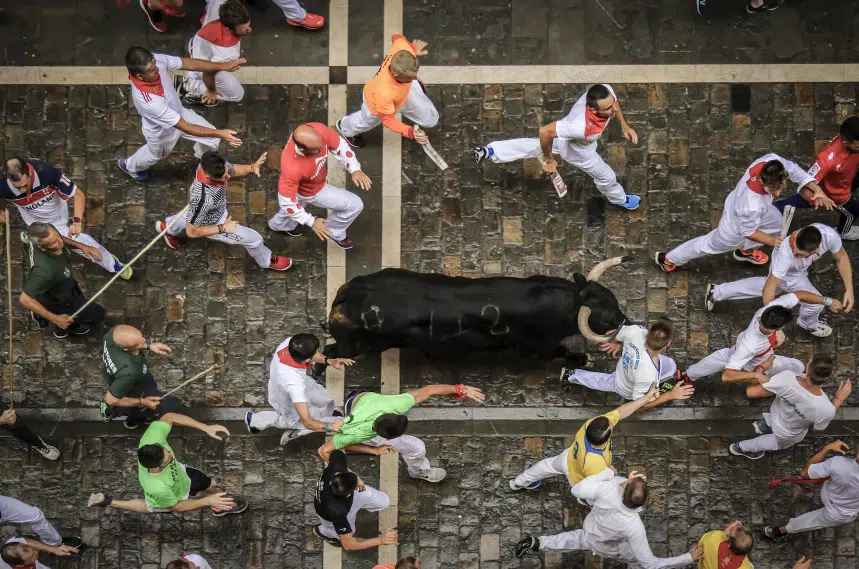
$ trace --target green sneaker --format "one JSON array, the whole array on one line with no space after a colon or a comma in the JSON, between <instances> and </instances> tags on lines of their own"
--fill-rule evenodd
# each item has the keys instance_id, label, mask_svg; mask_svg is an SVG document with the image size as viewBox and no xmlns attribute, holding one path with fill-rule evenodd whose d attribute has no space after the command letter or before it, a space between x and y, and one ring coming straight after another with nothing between
<instances>
[{"instance_id":1,"label":"green sneaker","mask_svg":"<svg viewBox=\"0 0 859 569\"><path fill-rule=\"evenodd\" d=\"M32 244L26 231L22 231L20 234L20 240L24 243L28 245Z\"/></svg>"},{"instance_id":2,"label":"green sneaker","mask_svg":"<svg viewBox=\"0 0 859 569\"><path fill-rule=\"evenodd\" d=\"M100 418L104 422L111 422L113 418L112 415L112 411L110 407L102 400L99 405Z\"/></svg>"},{"instance_id":3,"label":"green sneaker","mask_svg":"<svg viewBox=\"0 0 859 569\"><path fill-rule=\"evenodd\" d=\"M129 280L133 275L133 271L131 266L126 266L119 262L120 261L115 261L115 268L119 273L120 277L125 280Z\"/></svg>"}]
</instances>

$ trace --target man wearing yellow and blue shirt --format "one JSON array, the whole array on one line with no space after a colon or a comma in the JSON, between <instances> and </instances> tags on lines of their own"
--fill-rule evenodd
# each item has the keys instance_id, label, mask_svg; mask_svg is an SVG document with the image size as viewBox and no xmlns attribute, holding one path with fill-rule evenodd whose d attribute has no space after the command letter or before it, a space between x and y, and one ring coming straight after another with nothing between
<instances>
[{"instance_id":1,"label":"man wearing yellow and blue shirt","mask_svg":"<svg viewBox=\"0 0 859 569\"><path fill-rule=\"evenodd\" d=\"M599 473L611 466L612 459L610 439L614 426L620 421L626 418L645 405L657 399L660 395L658 388L653 387L645 396L633 401L626 403L615 410L587 421L578 431L572 446L559 455L542 460L509 482L510 488L514 490L524 489L533 490L539 487L543 479L558 475L565 475L572 486L589 476Z\"/></svg>"}]
</instances>

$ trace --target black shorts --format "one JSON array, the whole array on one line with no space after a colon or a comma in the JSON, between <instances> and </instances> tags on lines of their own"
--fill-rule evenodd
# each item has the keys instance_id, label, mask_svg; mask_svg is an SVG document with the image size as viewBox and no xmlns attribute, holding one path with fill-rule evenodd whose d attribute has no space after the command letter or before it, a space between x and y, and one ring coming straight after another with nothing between
<instances>
[{"instance_id":1,"label":"black shorts","mask_svg":"<svg viewBox=\"0 0 859 569\"><path fill-rule=\"evenodd\" d=\"M190 487L189 496L195 496L199 493L209 489L212 483L212 479L202 472L192 467L186 467L186 473L190 480Z\"/></svg>"}]
</instances>

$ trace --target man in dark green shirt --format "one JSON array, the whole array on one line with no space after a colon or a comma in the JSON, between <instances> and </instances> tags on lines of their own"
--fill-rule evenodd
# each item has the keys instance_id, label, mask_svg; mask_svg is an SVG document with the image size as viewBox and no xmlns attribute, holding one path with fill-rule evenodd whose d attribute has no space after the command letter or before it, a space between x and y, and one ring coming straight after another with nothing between
<instances>
[{"instance_id":1,"label":"man in dark green shirt","mask_svg":"<svg viewBox=\"0 0 859 569\"><path fill-rule=\"evenodd\" d=\"M126 415L125 424L126 428L133 429L144 423L148 423L166 413L177 409L176 400L172 398L163 399L148 366L144 350L160 355L167 355L172 351L167 345L146 339L139 329L126 325L118 325L108 331L103 338L102 354L104 378L108 388L104 401L100 404L102 419L107 422L114 417Z\"/></svg>"},{"instance_id":2,"label":"man in dark green shirt","mask_svg":"<svg viewBox=\"0 0 859 569\"><path fill-rule=\"evenodd\" d=\"M90 304L74 320L70 316L87 302L73 276L68 247L79 249L89 258L94 261L101 258L98 250L63 236L50 224L35 222L28 227L29 238L35 246L31 248L33 266L19 298L21 304L32 312L41 329L46 328L50 322L55 325L54 337L65 338L70 332L78 335L88 333L91 325L101 323L104 319L105 313L104 308L95 303Z\"/></svg>"}]
</instances>

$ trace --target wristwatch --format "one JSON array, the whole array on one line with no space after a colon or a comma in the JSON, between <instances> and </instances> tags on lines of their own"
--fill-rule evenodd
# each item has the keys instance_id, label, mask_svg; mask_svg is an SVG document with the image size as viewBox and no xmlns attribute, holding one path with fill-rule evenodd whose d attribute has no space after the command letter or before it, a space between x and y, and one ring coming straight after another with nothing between
<instances>
[{"instance_id":1,"label":"wristwatch","mask_svg":"<svg viewBox=\"0 0 859 569\"><path fill-rule=\"evenodd\" d=\"M151 349L151 345L152 341L151 339L147 339L146 342L146 349L149 350Z\"/></svg>"},{"instance_id":2,"label":"wristwatch","mask_svg":"<svg viewBox=\"0 0 859 569\"><path fill-rule=\"evenodd\" d=\"M73 217L72 220L73 223L82 223L82 218L78 217Z\"/></svg>"}]
</instances>

